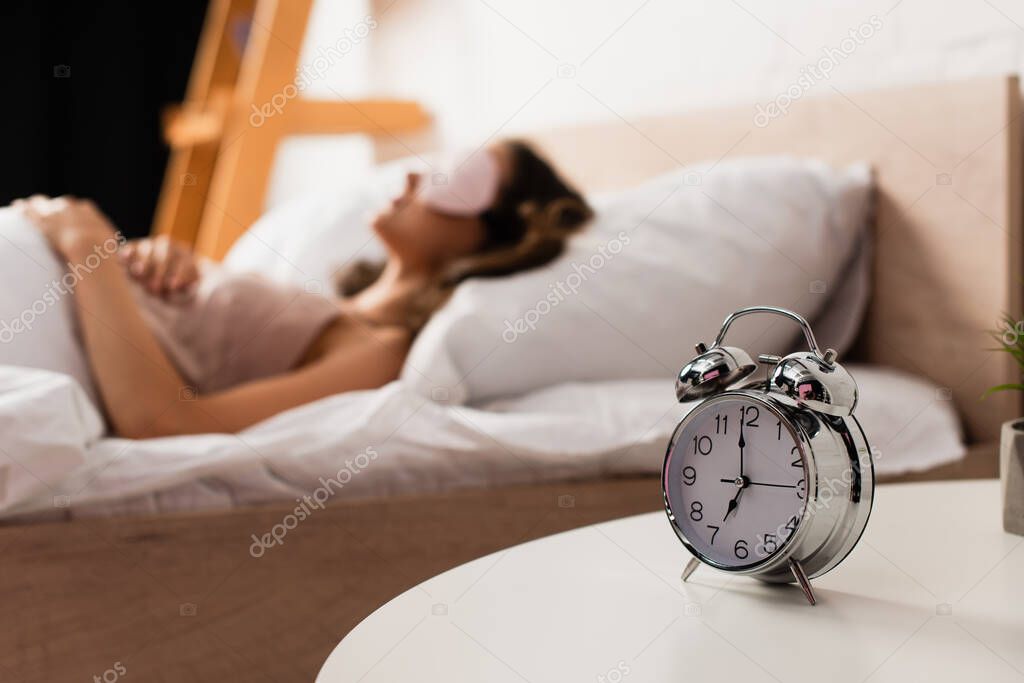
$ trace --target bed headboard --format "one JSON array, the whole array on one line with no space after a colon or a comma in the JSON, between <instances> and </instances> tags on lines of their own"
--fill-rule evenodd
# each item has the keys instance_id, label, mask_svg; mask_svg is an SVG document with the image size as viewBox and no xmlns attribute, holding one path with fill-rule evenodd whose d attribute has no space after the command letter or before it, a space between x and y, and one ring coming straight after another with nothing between
<instances>
[{"instance_id":1,"label":"bed headboard","mask_svg":"<svg viewBox=\"0 0 1024 683\"><path fill-rule=\"evenodd\" d=\"M878 186L873 292L863 329L852 358L899 368L928 377L942 388L936 400L953 400L963 419L969 443L997 440L1001 422L1024 414L1020 393L1003 393L979 400L986 387L1020 380L1008 355L989 351L994 344L989 334L1004 313L1021 320L1022 286L1019 89L1016 76L855 93L827 90L827 95L796 100L786 114L758 127L753 107L635 119L616 117L604 123L578 125L531 135L563 169L587 191L624 187L684 163L736 156L786 153L819 158L836 165L864 159L874 165Z\"/></svg>"}]
</instances>

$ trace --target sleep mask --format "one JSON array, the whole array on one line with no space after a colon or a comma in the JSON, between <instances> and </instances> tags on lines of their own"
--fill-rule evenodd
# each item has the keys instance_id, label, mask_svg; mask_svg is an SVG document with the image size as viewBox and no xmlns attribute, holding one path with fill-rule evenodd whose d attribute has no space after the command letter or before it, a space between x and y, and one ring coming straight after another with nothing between
<instances>
[{"instance_id":1,"label":"sleep mask","mask_svg":"<svg viewBox=\"0 0 1024 683\"><path fill-rule=\"evenodd\" d=\"M455 216L478 216L490 208L498 192L500 181L500 172L497 160L492 152L484 148L473 152L465 152L453 156L434 173L425 178L418 197L427 207L444 214Z\"/></svg>"}]
</instances>

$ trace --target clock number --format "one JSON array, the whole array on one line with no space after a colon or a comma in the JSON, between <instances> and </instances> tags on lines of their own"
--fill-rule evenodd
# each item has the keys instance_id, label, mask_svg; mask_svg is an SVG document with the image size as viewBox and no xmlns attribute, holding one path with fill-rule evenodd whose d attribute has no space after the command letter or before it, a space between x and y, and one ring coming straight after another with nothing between
<instances>
[{"instance_id":1,"label":"clock number","mask_svg":"<svg viewBox=\"0 0 1024 683\"><path fill-rule=\"evenodd\" d=\"M709 455L712 449L712 440L707 435L698 437L696 435L693 439L694 450L694 454Z\"/></svg>"},{"instance_id":2,"label":"clock number","mask_svg":"<svg viewBox=\"0 0 1024 683\"><path fill-rule=\"evenodd\" d=\"M690 466L686 466L683 470L683 478L685 485L691 486L695 483L696 477L696 472L694 467Z\"/></svg>"},{"instance_id":3,"label":"clock number","mask_svg":"<svg viewBox=\"0 0 1024 683\"><path fill-rule=\"evenodd\" d=\"M748 406L741 408L741 421L745 426L752 427L759 427L757 421L759 418L759 408L756 406ZM751 414L754 416L751 418Z\"/></svg>"},{"instance_id":4,"label":"clock number","mask_svg":"<svg viewBox=\"0 0 1024 683\"><path fill-rule=\"evenodd\" d=\"M791 456L796 455L796 459L791 462L791 466L803 469L803 463L799 453L799 446L794 446L791 450Z\"/></svg>"},{"instance_id":5,"label":"clock number","mask_svg":"<svg viewBox=\"0 0 1024 683\"><path fill-rule=\"evenodd\" d=\"M737 558L742 559L748 558L749 552L746 541L739 539L734 546L734 553Z\"/></svg>"},{"instance_id":6,"label":"clock number","mask_svg":"<svg viewBox=\"0 0 1024 683\"><path fill-rule=\"evenodd\" d=\"M802 489L805 489L805 479L802 478L797 482L795 491L798 498L803 501L804 497Z\"/></svg>"},{"instance_id":7,"label":"clock number","mask_svg":"<svg viewBox=\"0 0 1024 683\"><path fill-rule=\"evenodd\" d=\"M762 539L762 543L767 554L771 554L777 551L778 547L778 540L775 534L765 533Z\"/></svg>"},{"instance_id":8,"label":"clock number","mask_svg":"<svg viewBox=\"0 0 1024 683\"><path fill-rule=\"evenodd\" d=\"M777 440L781 441L781 420L777 420Z\"/></svg>"},{"instance_id":9,"label":"clock number","mask_svg":"<svg viewBox=\"0 0 1024 683\"><path fill-rule=\"evenodd\" d=\"M703 517L702 509L703 509L702 503L699 501L695 501L691 503L690 516L691 520L696 521L701 521Z\"/></svg>"},{"instance_id":10,"label":"clock number","mask_svg":"<svg viewBox=\"0 0 1024 683\"><path fill-rule=\"evenodd\" d=\"M727 428L728 416L719 414L715 418L715 422L716 426L715 433L718 434L727 434Z\"/></svg>"},{"instance_id":11,"label":"clock number","mask_svg":"<svg viewBox=\"0 0 1024 683\"><path fill-rule=\"evenodd\" d=\"M710 545L713 545L716 536L720 528L719 526L711 525L707 525L708 529L713 529L713 533L710 541Z\"/></svg>"},{"instance_id":12,"label":"clock number","mask_svg":"<svg viewBox=\"0 0 1024 683\"><path fill-rule=\"evenodd\" d=\"M788 536L795 532L798 520L796 516L792 516L784 527L788 533L786 534L788 538Z\"/></svg>"}]
</instances>

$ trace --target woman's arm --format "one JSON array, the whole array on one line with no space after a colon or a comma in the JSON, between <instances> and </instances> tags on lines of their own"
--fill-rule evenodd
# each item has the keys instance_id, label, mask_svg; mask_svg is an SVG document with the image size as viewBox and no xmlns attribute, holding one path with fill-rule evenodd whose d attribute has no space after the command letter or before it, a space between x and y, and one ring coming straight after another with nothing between
<instances>
[{"instance_id":1,"label":"woman's arm","mask_svg":"<svg viewBox=\"0 0 1024 683\"><path fill-rule=\"evenodd\" d=\"M345 391L377 387L398 376L407 342L403 333L354 336L344 354L335 353L298 371L205 396L196 397L161 348L137 308L124 270L104 245L117 238L111 225L91 203L68 200L38 200L20 205L74 270L77 265L81 274L73 294L87 353L103 401L116 432L123 437L138 438L205 432L235 432L282 411L319 398ZM59 207L48 206L44 203L64 201Z\"/></svg>"},{"instance_id":2,"label":"woman's arm","mask_svg":"<svg viewBox=\"0 0 1024 683\"><path fill-rule=\"evenodd\" d=\"M116 255L118 242L112 225L91 203L65 198L50 199L34 196L26 202L16 202L14 206L22 210L46 236L51 245L67 262L69 272L75 273L74 301L85 348L100 394L116 433L127 436L139 436L165 412L173 409L184 382L157 342L138 311L126 277Z\"/></svg>"},{"instance_id":3,"label":"woman's arm","mask_svg":"<svg viewBox=\"0 0 1024 683\"><path fill-rule=\"evenodd\" d=\"M321 360L288 373L248 383L189 401L179 401L174 409L164 412L136 438L181 434L216 432L234 433L286 410L321 398L348 391L377 388L398 377L408 348L408 334L403 331L376 330L372 333L357 331L343 350L328 355Z\"/></svg>"}]
</instances>

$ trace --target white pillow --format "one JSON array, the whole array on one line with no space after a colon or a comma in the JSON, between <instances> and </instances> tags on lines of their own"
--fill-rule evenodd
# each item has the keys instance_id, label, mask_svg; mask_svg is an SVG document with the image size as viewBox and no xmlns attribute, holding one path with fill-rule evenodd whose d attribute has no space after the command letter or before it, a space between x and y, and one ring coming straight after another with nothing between
<instances>
[{"instance_id":1,"label":"white pillow","mask_svg":"<svg viewBox=\"0 0 1024 683\"><path fill-rule=\"evenodd\" d=\"M416 158L407 158L379 166L369 173L363 183L344 188L334 195L313 194L288 201L266 213L232 246L224 260L224 265L237 271L256 271L278 281L303 285L310 291L332 294L336 273L349 262L360 259L375 260L384 258L384 252L370 225L373 212L401 191L406 172L420 169L424 165Z\"/></svg>"},{"instance_id":2,"label":"white pillow","mask_svg":"<svg viewBox=\"0 0 1024 683\"><path fill-rule=\"evenodd\" d=\"M869 441L872 451L876 474L896 474L923 470L960 459L966 454L960 423L953 403L947 393L928 380L896 369L866 364L853 364L846 366L857 383L859 396L855 413Z\"/></svg>"},{"instance_id":3,"label":"white pillow","mask_svg":"<svg viewBox=\"0 0 1024 683\"><path fill-rule=\"evenodd\" d=\"M87 360L78 339L72 296L74 281L64 279L67 273L40 232L17 212L9 208L0 208L0 271L3 275L3 285L0 289L0 365L22 366L43 369L65 374L75 379L93 401L97 398Z\"/></svg>"},{"instance_id":4,"label":"white pillow","mask_svg":"<svg viewBox=\"0 0 1024 683\"><path fill-rule=\"evenodd\" d=\"M891 475L927 469L961 459L966 452L954 403L934 383L899 370L871 364L846 364L858 386L859 398L855 413L871 445L876 474ZM636 444L626 452L604 460L610 472L617 474L660 471L665 447L677 423L696 403L677 405L671 376L657 380L623 380L587 383L564 383L526 394L488 403L484 409L499 413L535 416L542 433L544 425L566 417L595 421L594 433L604 433L611 424L614 432L623 435L635 434Z\"/></svg>"},{"instance_id":5,"label":"white pillow","mask_svg":"<svg viewBox=\"0 0 1024 683\"><path fill-rule=\"evenodd\" d=\"M754 304L779 305L812 318L819 313L848 263L869 214L871 173L863 163L838 171L816 161L779 157L745 159L673 171L633 189L596 199L599 214L588 230L573 240L565 255L551 266L507 278L463 282L447 306L436 314L416 339L401 378L426 395L459 403L476 402L525 392L564 382L673 376L692 355L695 341L710 342L727 313ZM783 320L743 318L730 332L729 342L759 352L785 352L795 338L795 328Z\"/></svg>"}]
</instances>

